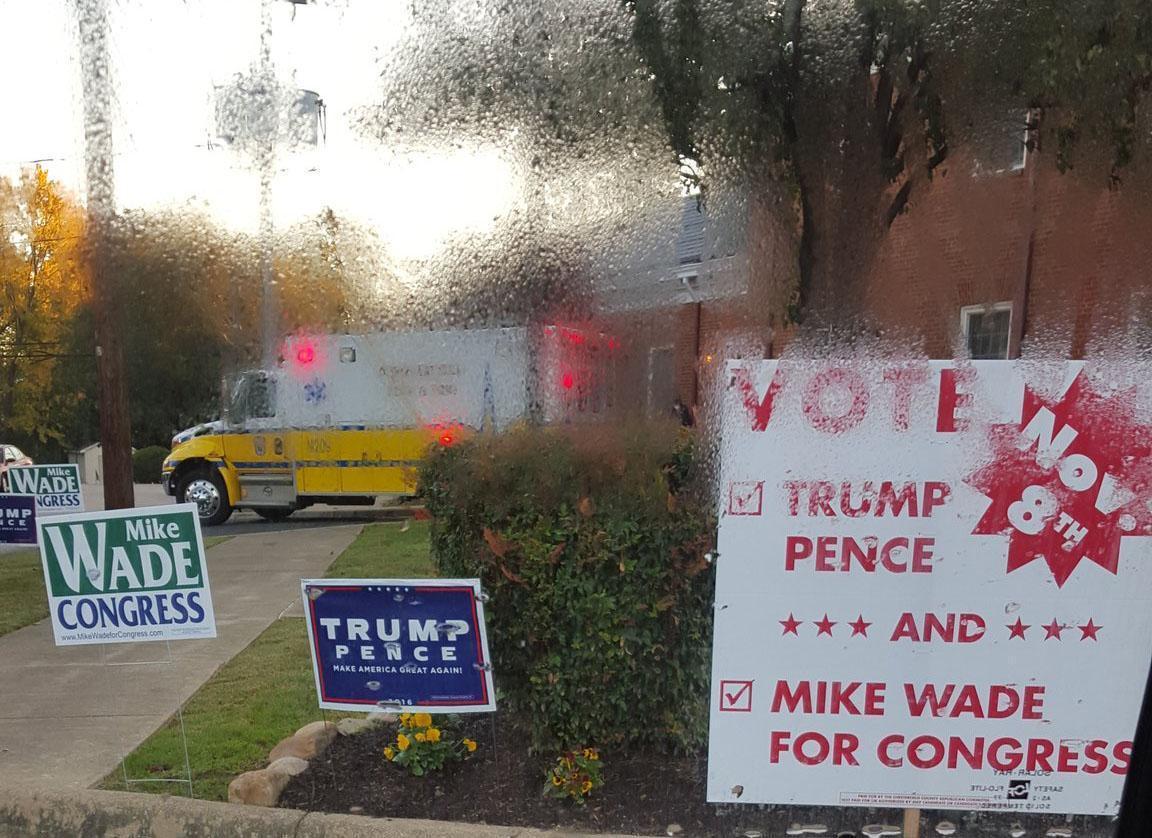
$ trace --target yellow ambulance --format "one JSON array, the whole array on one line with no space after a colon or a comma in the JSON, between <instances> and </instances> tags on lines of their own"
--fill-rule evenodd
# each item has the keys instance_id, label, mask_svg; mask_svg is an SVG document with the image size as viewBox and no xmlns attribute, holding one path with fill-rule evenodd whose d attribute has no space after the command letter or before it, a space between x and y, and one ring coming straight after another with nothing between
<instances>
[{"instance_id":1,"label":"yellow ambulance","mask_svg":"<svg viewBox=\"0 0 1152 838\"><path fill-rule=\"evenodd\" d=\"M546 421L569 420L603 413L611 398L611 374L619 342L602 334L551 325L538 330L522 328L295 337L285 341L276 369L245 371L228 381L221 419L178 434L161 470L163 487L180 502L195 502L203 525L217 525L227 520L235 509L251 509L268 520L279 520L313 504L374 505L379 498L412 495L417 465L431 445L451 445L458 437L484 429L498 430L528 416Z\"/></svg>"}]
</instances>

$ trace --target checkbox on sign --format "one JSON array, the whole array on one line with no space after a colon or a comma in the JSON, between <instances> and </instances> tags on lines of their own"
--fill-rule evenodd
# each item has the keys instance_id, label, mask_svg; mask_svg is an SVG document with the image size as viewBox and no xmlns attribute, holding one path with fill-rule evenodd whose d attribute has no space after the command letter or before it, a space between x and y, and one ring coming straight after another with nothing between
<instances>
[{"instance_id":1,"label":"checkbox on sign","mask_svg":"<svg viewBox=\"0 0 1152 838\"><path fill-rule=\"evenodd\" d=\"M753 681L747 680L722 680L720 684L720 712L752 712L752 695Z\"/></svg>"},{"instance_id":2,"label":"checkbox on sign","mask_svg":"<svg viewBox=\"0 0 1152 838\"><path fill-rule=\"evenodd\" d=\"M745 481L730 483L730 491L728 511L729 515L758 516L762 515L763 488L764 481Z\"/></svg>"}]
</instances>

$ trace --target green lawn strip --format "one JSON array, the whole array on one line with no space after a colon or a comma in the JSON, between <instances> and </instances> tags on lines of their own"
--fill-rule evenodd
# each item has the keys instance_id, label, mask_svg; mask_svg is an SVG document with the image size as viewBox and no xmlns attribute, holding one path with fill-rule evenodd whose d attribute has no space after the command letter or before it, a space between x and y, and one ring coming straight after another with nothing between
<instances>
[{"instance_id":1,"label":"green lawn strip","mask_svg":"<svg viewBox=\"0 0 1152 838\"><path fill-rule=\"evenodd\" d=\"M195 796L203 799L226 800L228 783L241 772L265 766L268 753L275 744L305 724L323 717L317 703L304 622L300 617L286 617L276 621L239 654L219 669L186 703L183 710ZM332 578L421 577L433 575L426 523L414 522L406 529L400 524L377 524L366 527L353 543L332 563L325 575ZM177 777L184 775L184 756L178 719L173 717L125 759L129 779ZM173 783L129 784L130 790L187 795L187 787ZM105 789L124 790L123 770L119 767L100 784ZM340 718L339 714L328 713L327 719Z\"/></svg>"},{"instance_id":2,"label":"green lawn strip","mask_svg":"<svg viewBox=\"0 0 1152 838\"><path fill-rule=\"evenodd\" d=\"M43 579L43 572L39 552L35 549L0 554L0 636L36 622L48 616L48 608Z\"/></svg>"},{"instance_id":3,"label":"green lawn strip","mask_svg":"<svg viewBox=\"0 0 1152 838\"><path fill-rule=\"evenodd\" d=\"M40 555L38 549L29 549L0 554L0 636L40 621L49 616ZM204 539L206 549L228 540L232 536L217 536Z\"/></svg>"},{"instance_id":4,"label":"green lawn strip","mask_svg":"<svg viewBox=\"0 0 1152 838\"><path fill-rule=\"evenodd\" d=\"M309 721L319 718L303 621L297 618L276 620L254 642L218 670L185 704L183 714L195 797L203 799L226 800L228 783L239 773L263 765L273 745ZM178 718L172 718L138 747L101 784L106 789L141 791L187 795L187 786L175 783L124 784L125 769L129 780L185 777L184 753Z\"/></svg>"},{"instance_id":5,"label":"green lawn strip","mask_svg":"<svg viewBox=\"0 0 1152 838\"><path fill-rule=\"evenodd\" d=\"M420 578L434 575L430 554L429 529L427 522L412 521L406 530L403 524L378 524L365 527L357 538L329 567L325 575L330 578Z\"/></svg>"}]
</instances>

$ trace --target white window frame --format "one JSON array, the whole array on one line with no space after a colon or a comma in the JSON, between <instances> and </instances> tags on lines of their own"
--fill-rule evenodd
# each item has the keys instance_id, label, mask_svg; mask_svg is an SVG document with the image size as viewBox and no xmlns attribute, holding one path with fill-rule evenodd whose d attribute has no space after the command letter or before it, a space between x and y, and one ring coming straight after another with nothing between
<instances>
[{"instance_id":1,"label":"white window frame","mask_svg":"<svg viewBox=\"0 0 1152 838\"><path fill-rule=\"evenodd\" d=\"M962 306L960 310L960 327L966 350L969 345L969 322L971 315L976 314L982 315L1002 311L1009 311L1008 338L1004 352L1003 359L1009 359L1011 350L1013 322L1014 318L1013 305L1011 301L1001 301L994 303Z\"/></svg>"}]
</instances>

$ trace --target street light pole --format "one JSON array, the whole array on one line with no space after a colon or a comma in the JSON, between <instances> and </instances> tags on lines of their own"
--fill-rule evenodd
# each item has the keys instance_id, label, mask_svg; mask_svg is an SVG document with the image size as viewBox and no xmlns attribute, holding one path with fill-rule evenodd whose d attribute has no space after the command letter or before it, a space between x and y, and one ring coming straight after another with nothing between
<instances>
[{"instance_id":1,"label":"street light pole","mask_svg":"<svg viewBox=\"0 0 1152 838\"><path fill-rule=\"evenodd\" d=\"M103 488L105 509L131 508L135 505L132 477L131 432L122 343L117 325L120 310L108 263L109 238L115 214L113 175L110 66L108 54L108 20L105 0L76 0L79 26L85 145L86 189L86 255L95 327L101 452L103 464Z\"/></svg>"}]
</instances>

